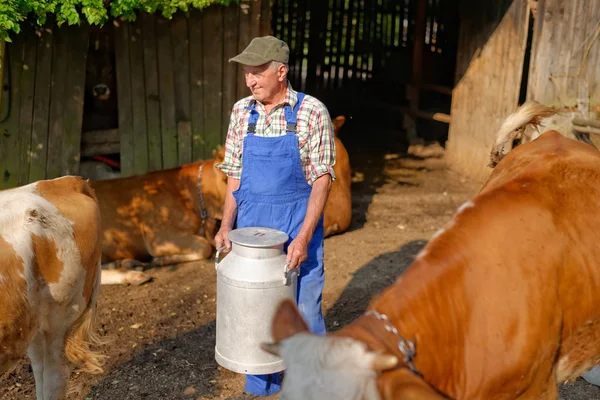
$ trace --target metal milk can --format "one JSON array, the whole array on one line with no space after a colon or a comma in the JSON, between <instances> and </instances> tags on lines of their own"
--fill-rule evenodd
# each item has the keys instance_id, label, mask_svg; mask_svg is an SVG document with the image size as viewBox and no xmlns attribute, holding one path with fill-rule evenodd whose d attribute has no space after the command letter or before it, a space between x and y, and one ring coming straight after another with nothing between
<instances>
[{"instance_id":1,"label":"metal milk can","mask_svg":"<svg viewBox=\"0 0 600 400\"><path fill-rule=\"evenodd\" d=\"M249 374L266 374L278 372L286 369L281 358L268 353L260 348L260 342L272 342L271 323L276 307L284 299L289 298L296 302L297 282L297 269L289 272L283 247L288 238L286 233L273 229L258 227L233 229L228 236L232 244L231 251L219 263L219 255L223 249L218 249L215 261L217 275L216 316L216 335L215 358L218 364L227 369L238 373Z\"/></svg>"}]
</instances>

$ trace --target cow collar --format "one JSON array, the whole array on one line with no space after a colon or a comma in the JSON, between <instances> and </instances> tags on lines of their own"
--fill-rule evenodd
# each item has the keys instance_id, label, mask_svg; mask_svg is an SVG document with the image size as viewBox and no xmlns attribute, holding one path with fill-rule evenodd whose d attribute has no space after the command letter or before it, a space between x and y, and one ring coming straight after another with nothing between
<instances>
[{"instance_id":1,"label":"cow collar","mask_svg":"<svg viewBox=\"0 0 600 400\"><path fill-rule=\"evenodd\" d=\"M205 206L202 190L202 177L204 162L202 162L199 167L198 171L197 182L197 186L198 194L200 202L200 209L201 225L199 231L199 236L204 236L205 232L206 219L210 217L207 210Z\"/></svg>"},{"instance_id":2,"label":"cow collar","mask_svg":"<svg viewBox=\"0 0 600 400\"><path fill-rule=\"evenodd\" d=\"M398 350L403 356L403 361L413 373L422 378L422 375L416 368L414 364L414 358L416 355L416 340L411 341L403 337L395 327L391 323L387 315L380 313L372 309L364 313L365 316L372 316L378 320L383 322L383 326L386 331L398 336L397 346Z\"/></svg>"}]
</instances>

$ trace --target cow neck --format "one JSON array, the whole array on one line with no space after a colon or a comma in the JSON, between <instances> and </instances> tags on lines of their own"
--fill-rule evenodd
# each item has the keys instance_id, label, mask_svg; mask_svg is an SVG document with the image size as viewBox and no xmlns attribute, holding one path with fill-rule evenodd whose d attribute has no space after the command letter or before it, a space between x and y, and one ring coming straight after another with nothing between
<instances>
[{"instance_id":1,"label":"cow neck","mask_svg":"<svg viewBox=\"0 0 600 400\"><path fill-rule=\"evenodd\" d=\"M371 302L365 313L352 323L334 333L334 335L350 337L363 342L372 351L395 355L399 360L398 368L408 368L438 390L449 395L456 393L460 388L446 386L451 382L460 382L460 373L464 355L461 351L466 321L457 321L461 313L453 313L454 307L444 287L452 289L451 282L431 276L437 274L432 270L443 270L434 265L428 267L407 271L403 276ZM457 379L452 379L453 373ZM458 265L457 271L461 269Z\"/></svg>"}]
</instances>

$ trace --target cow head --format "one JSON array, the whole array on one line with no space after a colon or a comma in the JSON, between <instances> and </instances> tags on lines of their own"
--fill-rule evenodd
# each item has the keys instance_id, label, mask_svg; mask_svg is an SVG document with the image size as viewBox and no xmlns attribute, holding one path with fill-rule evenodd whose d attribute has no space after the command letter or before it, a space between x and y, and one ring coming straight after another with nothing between
<instances>
[{"instance_id":1,"label":"cow head","mask_svg":"<svg viewBox=\"0 0 600 400\"><path fill-rule=\"evenodd\" d=\"M377 378L378 372L395 367L399 361L396 357L372 352L361 342L347 337L320 336L309 333L308 327L292 301L284 301L279 305L272 324L272 333L275 343L263 344L262 348L271 353L282 357L286 366L286 372L280 397L286 400L306 400L327 398L333 400L379 400L380 396L377 387Z\"/></svg>"}]
</instances>

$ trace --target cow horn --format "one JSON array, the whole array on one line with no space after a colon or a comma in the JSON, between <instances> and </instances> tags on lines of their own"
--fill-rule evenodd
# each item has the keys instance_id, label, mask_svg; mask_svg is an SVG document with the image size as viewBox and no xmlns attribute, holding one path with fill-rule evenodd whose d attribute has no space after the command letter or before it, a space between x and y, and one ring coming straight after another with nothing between
<instances>
[{"instance_id":1,"label":"cow horn","mask_svg":"<svg viewBox=\"0 0 600 400\"><path fill-rule=\"evenodd\" d=\"M263 350L274 355L279 356L280 350L280 345L277 343L261 343L260 346Z\"/></svg>"},{"instance_id":2,"label":"cow horn","mask_svg":"<svg viewBox=\"0 0 600 400\"><path fill-rule=\"evenodd\" d=\"M396 356L383 354L375 354L372 364L372 368L377 371L380 371L390 369L396 367L398 363L398 359Z\"/></svg>"}]
</instances>

